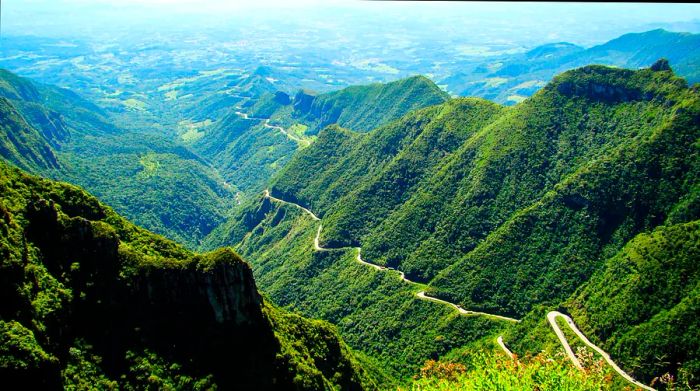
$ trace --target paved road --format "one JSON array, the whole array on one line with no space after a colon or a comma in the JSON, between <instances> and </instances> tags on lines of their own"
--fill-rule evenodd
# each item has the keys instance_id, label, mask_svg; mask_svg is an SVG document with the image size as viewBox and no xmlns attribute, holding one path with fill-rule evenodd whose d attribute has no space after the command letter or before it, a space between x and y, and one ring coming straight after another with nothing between
<instances>
[{"instance_id":1,"label":"paved road","mask_svg":"<svg viewBox=\"0 0 700 391\"><path fill-rule=\"evenodd\" d=\"M424 291L422 291L417 293L417 296L422 299L444 304L451 306L457 310L460 314L467 315L473 315L484 316L494 318L511 322L519 322L519 320L512 318L494 314L482 312L467 310L458 305L454 303L443 300L426 295Z\"/></svg>"},{"instance_id":2,"label":"paved road","mask_svg":"<svg viewBox=\"0 0 700 391\"><path fill-rule=\"evenodd\" d=\"M512 359L515 359L516 357L514 353L508 349L503 340L502 336L499 336L496 341L497 345Z\"/></svg>"},{"instance_id":3,"label":"paved road","mask_svg":"<svg viewBox=\"0 0 700 391\"><path fill-rule=\"evenodd\" d=\"M308 209L301 206L295 203L289 202L272 196L267 188L264 191L264 197L276 202L289 205L298 208L310 216L313 220L317 221L321 221L319 220L321 219ZM320 234L320 230L319 228L319 232Z\"/></svg>"},{"instance_id":4,"label":"paved road","mask_svg":"<svg viewBox=\"0 0 700 391\"><path fill-rule=\"evenodd\" d=\"M503 316L481 312L466 310L456 304L426 295L424 290L416 293L416 297L422 300L430 301L450 306L454 308L462 315L475 316L485 316L497 319L513 322L517 322L519 320ZM403 281L412 284L418 284L406 278L405 273L397 269L374 264L362 259L361 254L361 247L355 247L357 254L356 261L362 264L373 268L379 271L396 271L400 276ZM274 197L270 194L269 189L265 189L263 196L277 202L293 206L303 211L316 221L321 221L314 213L298 204L286 201ZM320 223L313 241L313 250L320 251L345 250L353 248L353 247L327 248L320 246L320 235L323 227Z\"/></svg>"},{"instance_id":5,"label":"paved road","mask_svg":"<svg viewBox=\"0 0 700 391\"><path fill-rule=\"evenodd\" d=\"M574 365L580 369L584 369L583 368L580 362L573 352L565 336L556 321L556 318L560 317L564 319L569 328L573 331L582 342L602 356L604 359L615 371L629 382L640 388L651 391L655 391L656 390L636 380L624 371L610 358L609 354L593 343L581 332L570 317L558 311L552 311L547 314L547 319L561 343L563 345L567 355Z\"/></svg>"},{"instance_id":6,"label":"paved road","mask_svg":"<svg viewBox=\"0 0 700 391\"><path fill-rule=\"evenodd\" d=\"M310 141L295 136L287 131L281 126L271 125L269 124L270 119L268 118L255 117L251 117L246 113L240 111L236 111L235 114L247 120L253 120L264 121L262 125L266 128L273 129L279 131L287 137L292 140L296 142L305 146L310 146Z\"/></svg>"},{"instance_id":7,"label":"paved road","mask_svg":"<svg viewBox=\"0 0 700 391\"><path fill-rule=\"evenodd\" d=\"M556 322L556 317L561 317L566 320L567 324L584 343L601 355L610 366L619 374L628 381L636 386L649 391L657 391L648 386L637 381L621 369L610 357L607 353L597 346L590 342L587 338L577 327L569 316L556 311L552 311L547 314L547 319L553 329L564 349L568 357L577 368L583 369L582 365L574 353L564 334ZM424 290L416 293L417 298L450 306L456 309L460 314L470 316L484 316L496 319L512 322L521 322L517 319L499 315L475 311L466 310L460 306L451 302L426 295ZM379 271L397 271L400 275L402 280L408 283L417 284L416 282L407 279L402 271L395 269L373 264L362 259L361 254L361 247L355 247L357 254L356 260L363 265L369 266ZM308 209L297 204L279 199L271 196L269 190L265 188L264 196L274 201L293 206L300 209L317 221L321 219ZM319 251L346 250L352 247L330 248L325 248L320 246L320 236L322 229L322 224L319 224L314 240L314 250ZM499 336L496 341L498 346L510 357L515 359L515 355L508 349L503 341L502 336Z\"/></svg>"}]
</instances>

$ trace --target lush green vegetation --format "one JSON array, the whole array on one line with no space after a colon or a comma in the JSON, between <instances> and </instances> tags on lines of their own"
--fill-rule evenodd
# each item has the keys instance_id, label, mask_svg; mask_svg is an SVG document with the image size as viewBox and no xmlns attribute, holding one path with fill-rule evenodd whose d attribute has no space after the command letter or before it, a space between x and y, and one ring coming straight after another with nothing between
<instances>
[{"instance_id":1,"label":"lush green vegetation","mask_svg":"<svg viewBox=\"0 0 700 391\"><path fill-rule=\"evenodd\" d=\"M278 131L263 126L263 120L244 119L233 113L214 126L194 147L204 156L208 156L224 178L234 184L242 191L249 193L262 192L266 180L286 164L297 149L297 144Z\"/></svg>"},{"instance_id":2,"label":"lush green vegetation","mask_svg":"<svg viewBox=\"0 0 700 391\"><path fill-rule=\"evenodd\" d=\"M700 363L700 343L697 338L698 333L697 316L700 306L700 266L697 261L700 257L700 221L658 228L649 234L640 234L631 241L617 254L606 261L605 267L593 276L589 282L563 305L577 320L586 334L593 336L602 343L613 357L623 357L626 368L634 368L634 374L648 380L665 373L674 373L679 384L695 383Z\"/></svg>"},{"instance_id":3,"label":"lush green vegetation","mask_svg":"<svg viewBox=\"0 0 700 391\"><path fill-rule=\"evenodd\" d=\"M604 259L613 255L636 234L663 224L670 215L677 213L692 219L697 209L693 201L687 202L688 197L695 198L693 186L699 176L696 144L700 130L696 122L700 107L697 92L685 87L685 81L676 78L668 71L655 72L647 70L633 72L606 68L585 68L578 72L571 72L558 79L540 95L555 91L563 97L572 94L574 102L597 102L603 98L608 99L647 95L650 113L640 109L638 101L630 112L643 122L639 126L629 125L625 128L634 132L620 141L615 149L603 149L602 153L586 160L570 175L551 187L543 187L547 192L531 204L525 204L473 250L456 262L433 282L434 286L466 305L524 314L536 303L556 303L570 294L591 275ZM548 182L537 170L526 168L520 177L536 176L535 184ZM612 120L625 119L623 108L619 108ZM456 281L464 281L467 275L472 283L457 286ZM596 85L604 86L602 96L595 93ZM660 108L667 108L669 113L658 112Z\"/></svg>"},{"instance_id":4,"label":"lush green vegetation","mask_svg":"<svg viewBox=\"0 0 700 391\"><path fill-rule=\"evenodd\" d=\"M481 353L461 358L462 363L427 361L420 374L408 389L418 391L479 390L563 390L576 391L609 389L612 383L610 379L604 372L602 363L591 365L587 371L580 371L562 361L562 356L554 360L543 355L517 360L512 360L506 357Z\"/></svg>"},{"instance_id":5,"label":"lush green vegetation","mask_svg":"<svg viewBox=\"0 0 700 391\"><path fill-rule=\"evenodd\" d=\"M251 203L237 215L247 225L249 233L245 236L243 227L238 232L243 240L236 249L247 259L254 259L253 268L259 286L275 303L305 315L313 314L336 325L350 346L364 353L368 364L378 367L385 386L405 381L419 369L426 357L438 357L468 342L489 335L502 328L505 324L478 317L460 317L453 308L415 299L415 294L421 287L408 285L394 272L378 272L356 262L356 251L352 249L324 252L313 251L312 245L318 224L294 207L266 201Z\"/></svg>"},{"instance_id":6,"label":"lush green vegetation","mask_svg":"<svg viewBox=\"0 0 700 391\"><path fill-rule=\"evenodd\" d=\"M29 388L179 389L241 388L250 389L275 387L301 389L370 389L375 387L330 325L286 313L265 302L258 293L248 265L230 249L221 249L205 254L194 254L175 243L132 225L77 187L29 176L0 162L0 288L3 305L0 309L0 376L10 384L23 384Z\"/></svg>"},{"instance_id":7,"label":"lush green vegetation","mask_svg":"<svg viewBox=\"0 0 700 391\"><path fill-rule=\"evenodd\" d=\"M28 124L17 110L8 99L2 97L0 100L0 117L4 120L0 124L0 156L25 169L43 172L60 167L56 155L44 136Z\"/></svg>"},{"instance_id":8,"label":"lush green vegetation","mask_svg":"<svg viewBox=\"0 0 700 391\"><path fill-rule=\"evenodd\" d=\"M467 306L524 315L533 303L562 300L593 272L601 256L610 255L639 231L658 225L682 197L691 193L690 180L696 177L694 150L697 128L692 121L697 94L668 71L630 71L599 67L589 67L564 74L533 98L512 109L490 114L479 105L470 114L468 101L459 105L457 101L420 111L365 136L347 135L335 128L321 134L315 145L299 153L272 184L272 193L306 205L324 217L323 241L333 245L362 245L367 257L377 263L397 266L415 278L429 280L444 272L434 284ZM625 211L639 223L624 225L625 216L610 216L608 211L617 207L607 202L613 196L645 203L644 209ZM595 200L576 192L576 186L605 186ZM666 175L652 174L657 165L649 154L664 155ZM514 290L533 289L526 303L510 294ZM590 208L598 212L597 221L574 221L577 215L592 214ZM543 262L550 264L549 271L536 277L531 274L542 272ZM645 183L635 195L633 183ZM610 187L618 179L628 184ZM575 253L580 262L566 258ZM644 222L652 214L659 217ZM528 235L506 239L508 235Z\"/></svg>"},{"instance_id":9,"label":"lush green vegetation","mask_svg":"<svg viewBox=\"0 0 700 391\"><path fill-rule=\"evenodd\" d=\"M687 248L681 255L668 248L657 252L660 264L674 263L668 278L687 275L688 288L658 288L665 301L651 300L640 316L616 327L623 312L608 304L618 300L643 307L648 300L631 296L603 281L585 291L588 281L601 270L634 238L664 226L689 223L700 218L698 204L700 113L700 94L671 72L667 62L659 61L652 68L634 71L592 65L562 74L535 96L512 108L503 108L481 100L459 99L417 111L364 135L333 126L322 131L313 145L299 152L271 183L272 194L308 207L323 218L322 243L329 247L362 245L364 260L399 267L411 278L427 281L433 294L471 309L525 318L504 334L518 352L527 353L560 348L545 319L546 309L569 308L576 322L581 315L582 328L612 353L621 366L647 382L665 373L685 379L698 378L695 361L697 346L690 336L699 327L692 317L697 296L694 267L681 259L693 259L698 236L691 235L674 246ZM384 360L394 341L416 337L409 330L379 343L386 335L367 337L368 330L357 327L354 319L373 319L366 308L382 308L383 323L403 318L391 294L376 296L359 284L375 274L353 261L352 251L319 253L310 250L316 225L293 209L264 202L252 202L208 238L207 245L234 244L251 261L262 288L277 303L335 323L347 341L373 358ZM388 374L402 376L417 369L419 361L392 351L397 362L385 361ZM473 341L494 330L468 323L461 331ZM422 302L412 318L419 318L441 306ZM428 341L438 317L421 326L424 336L416 340ZM607 310L598 326L583 313ZM445 353L457 346L425 349L420 356ZM671 336L673 322L684 324L689 332ZM665 356L677 358L681 365L665 365ZM617 269L607 278L627 281ZM411 363L407 370L394 369L401 361ZM391 291L412 290L404 282ZM344 274L357 267L357 275ZM417 301L407 294L405 303ZM658 361L649 357L661 351ZM644 359L646 367L636 367Z\"/></svg>"},{"instance_id":10,"label":"lush green vegetation","mask_svg":"<svg viewBox=\"0 0 700 391\"><path fill-rule=\"evenodd\" d=\"M207 163L182 146L159 136L132 133L116 128L102 110L67 90L37 84L0 69L0 126L3 130L0 140L0 156L24 169L52 178L66 180L84 187L125 215L144 226L194 248L216 226L220 224L233 204L232 190Z\"/></svg>"},{"instance_id":11,"label":"lush green vegetation","mask_svg":"<svg viewBox=\"0 0 700 391\"><path fill-rule=\"evenodd\" d=\"M329 125L335 124L358 131L368 131L402 116L413 110L442 103L448 100L449 96L426 77L420 76L412 77L384 84L379 83L363 86L352 86L338 91L317 95L306 95L301 100L299 94L295 99L294 110L291 114L293 120L304 123L310 127L309 131L312 135Z\"/></svg>"},{"instance_id":12,"label":"lush green vegetation","mask_svg":"<svg viewBox=\"0 0 700 391\"><path fill-rule=\"evenodd\" d=\"M293 99L284 92L265 93L241 110L249 113L252 118L270 118L272 124L279 124L287 129L296 138L311 141L320 128L331 124L367 130L396 119L412 110L444 102L449 97L426 77L413 77L390 83L350 87L337 91L318 95L303 91L298 92ZM264 127L261 119L245 119L234 112L239 109L234 110L207 131L204 136L193 147L216 166L224 177L245 193L252 194L262 191L269 179L285 166L299 147L305 147L308 143L299 144L274 129Z\"/></svg>"}]
</instances>

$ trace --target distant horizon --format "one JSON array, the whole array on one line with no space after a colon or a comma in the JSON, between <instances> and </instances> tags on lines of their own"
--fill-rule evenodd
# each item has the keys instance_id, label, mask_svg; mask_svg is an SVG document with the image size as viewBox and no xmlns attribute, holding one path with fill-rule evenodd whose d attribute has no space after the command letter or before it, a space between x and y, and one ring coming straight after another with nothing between
<instances>
[{"instance_id":1,"label":"distant horizon","mask_svg":"<svg viewBox=\"0 0 700 391\"><path fill-rule=\"evenodd\" d=\"M481 42L477 36L487 32L491 43L501 41L527 46L556 42L568 42L587 47L604 42L628 32L640 32L661 28L671 31L700 33L700 4L614 3L543 3L417 2L328 1L308 0L289 2L274 0L231 2L220 0L199 1L189 0L56 0L5 1L2 11L2 36L32 36L63 39L102 39L106 36L141 35L144 40L156 32L190 34L235 31L276 31L290 33L310 29L324 35L328 31L346 31L344 37L355 40L365 30L388 34L405 31L419 31L422 37L456 37L471 42Z\"/></svg>"}]
</instances>

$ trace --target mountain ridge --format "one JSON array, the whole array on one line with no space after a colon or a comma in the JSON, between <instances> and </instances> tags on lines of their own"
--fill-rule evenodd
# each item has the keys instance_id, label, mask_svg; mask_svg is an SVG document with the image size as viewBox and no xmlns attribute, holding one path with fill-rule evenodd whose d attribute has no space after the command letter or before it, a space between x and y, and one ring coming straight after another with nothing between
<instances>
[{"instance_id":1,"label":"mountain ridge","mask_svg":"<svg viewBox=\"0 0 700 391\"><path fill-rule=\"evenodd\" d=\"M539 334L547 319L539 311L563 302L588 281L598 268L634 237L669 222L680 223L697 219L697 193L691 185L699 177L697 151L693 150L700 126L697 90L689 87L661 61L650 69L628 70L593 65L564 73L530 99L509 109L493 105L493 117L455 121L462 130L473 126L477 130L466 133L434 167L418 174L417 187L408 191L410 197L387 209L376 208L391 200L396 184L386 180L428 168L410 142L420 139L443 110L471 101L458 99L411 113L403 118L363 135L331 126L320 133L315 143L299 153L271 184L271 194L314 210L324 221L319 247L363 246L362 256L376 265L401 268L409 279L429 282L428 293L473 310L526 318L525 324L515 326L522 341L535 341L523 328L536 322ZM376 308L394 299L377 295L342 314L332 311L334 298L313 296L302 287L284 291L281 284L307 274L316 291L325 293L324 280L343 298L365 277L342 287L325 279L351 272L351 266L330 255L309 255L307 246L317 232L285 208L254 200L235 215L247 225L223 225L207 243L233 244L253 262L254 270L263 287L274 299L337 323L352 346L368 339L373 353L381 358L391 347L378 344L383 336L362 334L351 323L361 315L378 322ZM390 175L392 163L402 153L411 165ZM664 367L656 366L633 374L647 382ZM540 351L535 342L514 343L515 352ZM269 256L286 251L295 262L280 264ZM394 279L385 277L376 289L386 291ZM632 355L617 351L628 371ZM437 134L450 134L449 126L435 126ZM386 313L387 318L402 317L398 308ZM380 187L371 188L372 178L387 178L375 181ZM281 247L269 254L264 247ZM425 333L432 333L432 326L423 326ZM510 344L514 335L504 335Z\"/></svg>"}]
</instances>

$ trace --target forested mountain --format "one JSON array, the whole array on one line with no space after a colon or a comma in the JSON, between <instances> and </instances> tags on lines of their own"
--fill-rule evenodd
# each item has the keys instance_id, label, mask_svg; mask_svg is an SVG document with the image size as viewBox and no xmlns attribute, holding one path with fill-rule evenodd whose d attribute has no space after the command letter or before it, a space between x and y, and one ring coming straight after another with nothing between
<instances>
[{"instance_id":1,"label":"forested mountain","mask_svg":"<svg viewBox=\"0 0 700 391\"><path fill-rule=\"evenodd\" d=\"M453 2L323 2L133 1L102 0L65 8L78 0L34 0L4 4L0 48L0 388L51 390L511 391L700 391L700 4L513 4Z\"/></svg>"},{"instance_id":2,"label":"forested mountain","mask_svg":"<svg viewBox=\"0 0 700 391\"><path fill-rule=\"evenodd\" d=\"M53 178L70 181L93 191L98 197L138 223L193 247L218 224L223 221L227 211L233 204L232 191L206 162L182 146L161 136L138 134L120 129L112 124L108 115L98 107L67 90L32 82L6 71L0 71L0 124L4 131L0 136L0 156L29 171Z\"/></svg>"},{"instance_id":3,"label":"forested mountain","mask_svg":"<svg viewBox=\"0 0 700 391\"><path fill-rule=\"evenodd\" d=\"M177 244L133 225L77 187L27 175L0 162L0 296L3 304L0 308L0 375L7 384L19 384L32 389L157 389L270 389L372 389L376 387L329 324L292 315L274 307L259 295L248 264L228 248L204 254L194 254Z\"/></svg>"},{"instance_id":4,"label":"forested mountain","mask_svg":"<svg viewBox=\"0 0 700 391\"><path fill-rule=\"evenodd\" d=\"M564 306L594 339L610 350L623 367L647 383L667 372L685 379L697 378L697 347L691 335L697 328L697 269L687 260L696 257L700 168L697 146L700 135L700 93L673 73L665 59L646 69L636 71L592 65L561 74L531 98L509 109L479 99L457 99L412 113L363 135L334 126L322 130L313 145L300 151L270 184L272 196L307 207L321 218L320 247L361 246L363 260L403 270L409 279L427 282L428 292L470 310L525 318L505 335L519 355L554 346L543 311ZM493 334L505 325L489 320L457 316L450 307L415 300L420 285L405 284L394 271L367 272L367 266L356 262L354 251L314 251L312 245L318 224L294 207L261 198L237 212L236 218L216 229L207 240L207 246L233 245L250 260L261 287L276 302L336 323L350 344L383 363L391 375L414 371L423 356L441 354ZM622 288L624 281L641 281L664 268L669 285L648 297ZM689 334L674 334L674 323L684 324ZM415 356L398 351L407 345L417 347ZM393 328L411 318L411 327ZM633 342L646 338L650 342L640 345Z\"/></svg>"},{"instance_id":5,"label":"forested mountain","mask_svg":"<svg viewBox=\"0 0 700 391\"><path fill-rule=\"evenodd\" d=\"M47 136L27 123L18 110L14 106L11 101L4 97L0 99L0 118L4 119L0 125L2 132L0 135L0 155L12 162L16 165L27 170L32 170L36 172L45 172L55 169L59 169L60 165Z\"/></svg>"},{"instance_id":6,"label":"forested mountain","mask_svg":"<svg viewBox=\"0 0 700 391\"><path fill-rule=\"evenodd\" d=\"M629 33L602 44L587 49L565 42L542 45L522 54L505 56L474 66L467 66L464 71L453 74L438 83L448 85L449 91L462 96L477 96L507 104L514 104L531 95L547 84L552 77L567 70L591 64L607 65L635 69L647 66L659 58L667 58L674 69L679 75L687 79L691 84L700 81L698 70L700 59L697 48L700 47L700 34L682 33L659 29L640 33Z\"/></svg>"},{"instance_id":7,"label":"forested mountain","mask_svg":"<svg viewBox=\"0 0 700 391\"><path fill-rule=\"evenodd\" d=\"M365 86L352 86L341 90L318 95L311 94L301 91L294 98L294 109L291 114L292 119L309 127L308 134L315 134L330 124L334 124L360 132L371 130L382 124L390 122L413 110L445 102L450 97L429 79L423 76L415 76L408 78L384 84L377 83Z\"/></svg>"},{"instance_id":8,"label":"forested mountain","mask_svg":"<svg viewBox=\"0 0 700 391\"><path fill-rule=\"evenodd\" d=\"M337 124L360 131L368 131L379 125L390 122L413 110L444 102L448 99L448 95L425 77L417 76L390 83L350 87L338 91L317 95L307 91L299 91L293 98L281 91L265 94L244 107L232 108L229 114L210 128L193 146L201 155L211 160L225 178L243 191L248 193L261 191L268 179L285 166L296 150L309 144L314 138L319 129L329 124ZM283 134L264 120L268 118L270 124L281 125L288 134Z\"/></svg>"}]
</instances>

